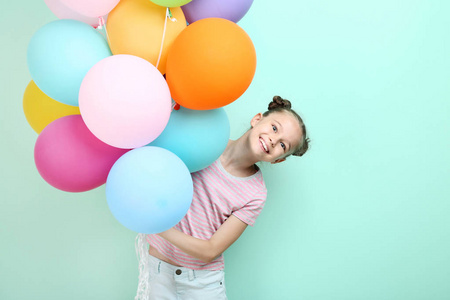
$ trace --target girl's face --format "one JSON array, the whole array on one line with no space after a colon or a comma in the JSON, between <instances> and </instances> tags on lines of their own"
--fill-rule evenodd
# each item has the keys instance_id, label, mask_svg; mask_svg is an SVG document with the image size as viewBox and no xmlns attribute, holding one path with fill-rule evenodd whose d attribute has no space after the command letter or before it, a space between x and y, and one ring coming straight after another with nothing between
<instances>
[{"instance_id":1,"label":"girl's face","mask_svg":"<svg viewBox=\"0 0 450 300\"><path fill-rule=\"evenodd\" d=\"M259 161L263 161L277 163L285 160L285 157L293 153L298 147L302 137L302 132L298 121L295 116L287 112L276 112L264 117L260 113L253 117L251 121L252 130L251 128L250 139L251 147Z\"/></svg>"}]
</instances>

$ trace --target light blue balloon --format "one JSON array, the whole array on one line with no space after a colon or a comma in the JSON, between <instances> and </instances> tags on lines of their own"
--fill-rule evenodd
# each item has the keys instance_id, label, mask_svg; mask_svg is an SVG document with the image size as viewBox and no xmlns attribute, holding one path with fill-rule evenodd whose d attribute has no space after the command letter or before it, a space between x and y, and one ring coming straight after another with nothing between
<instances>
[{"instance_id":1,"label":"light blue balloon","mask_svg":"<svg viewBox=\"0 0 450 300\"><path fill-rule=\"evenodd\" d=\"M193 193L193 185L191 176L185 164L174 154L167 150L157 147L147 146L131 150L118 159L111 169L106 182L106 196L108 205L112 214L125 227L136 232L149 234L162 232L176 225L186 214L191 204Z\"/></svg>"},{"instance_id":2,"label":"light blue balloon","mask_svg":"<svg viewBox=\"0 0 450 300\"><path fill-rule=\"evenodd\" d=\"M182 159L191 172L200 170L206 167L216 160L223 152L228 142L230 134L230 127L228 118L224 109L220 108L212 110L192 110L182 107L178 110L172 111L169 121L163 132L152 142L148 145L162 147L174 153Z\"/></svg>"},{"instance_id":3,"label":"light blue balloon","mask_svg":"<svg viewBox=\"0 0 450 300\"><path fill-rule=\"evenodd\" d=\"M40 28L32 37L28 46L27 55L27 60L30 73L33 80L40 89L50 97L58 101L69 105L78 106L78 94L82 80L91 67L101 60L112 55L107 42L99 32L89 25L79 21L68 19L61 19L47 24Z\"/></svg>"}]
</instances>

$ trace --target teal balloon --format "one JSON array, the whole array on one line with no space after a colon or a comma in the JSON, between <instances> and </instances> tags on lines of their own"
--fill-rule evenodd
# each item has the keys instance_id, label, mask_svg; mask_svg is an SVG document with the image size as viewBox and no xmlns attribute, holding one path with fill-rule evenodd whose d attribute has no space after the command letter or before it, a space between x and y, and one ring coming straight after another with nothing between
<instances>
[{"instance_id":1,"label":"teal balloon","mask_svg":"<svg viewBox=\"0 0 450 300\"><path fill-rule=\"evenodd\" d=\"M206 167L216 160L223 152L228 142L230 134L230 127L228 118L224 109L220 108L212 110L192 110L182 107L178 110L172 111L169 121L163 132L152 142L148 145L162 147L176 154L186 165L191 173L200 170Z\"/></svg>"},{"instance_id":2,"label":"teal balloon","mask_svg":"<svg viewBox=\"0 0 450 300\"><path fill-rule=\"evenodd\" d=\"M79 21L68 19L61 19L47 24L40 28L32 37L29 43L27 51L27 60L28 66L32 79L43 92L50 97L58 101L69 105L78 106L78 94L82 80L91 67L101 60L112 55L108 44L104 38L99 32L89 25Z\"/></svg>"},{"instance_id":3,"label":"teal balloon","mask_svg":"<svg viewBox=\"0 0 450 300\"><path fill-rule=\"evenodd\" d=\"M193 185L191 176L185 164L174 154L162 148L147 146L131 150L119 158L111 169L106 182L106 197L109 208L114 217L125 227L136 232L149 234L162 232L176 225L186 214L191 204L193 193Z\"/></svg>"}]
</instances>

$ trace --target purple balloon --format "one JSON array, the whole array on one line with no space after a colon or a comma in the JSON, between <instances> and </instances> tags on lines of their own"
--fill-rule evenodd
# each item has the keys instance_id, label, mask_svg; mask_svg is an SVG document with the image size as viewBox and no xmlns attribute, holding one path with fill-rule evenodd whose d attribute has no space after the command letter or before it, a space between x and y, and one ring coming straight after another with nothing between
<instances>
[{"instance_id":1,"label":"purple balloon","mask_svg":"<svg viewBox=\"0 0 450 300\"><path fill-rule=\"evenodd\" d=\"M188 23L192 23L196 21L201 19L214 17L227 19L236 23L246 14L253 2L253 0L192 0L192 1L181 7L185 15L186 19Z\"/></svg>"}]
</instances>

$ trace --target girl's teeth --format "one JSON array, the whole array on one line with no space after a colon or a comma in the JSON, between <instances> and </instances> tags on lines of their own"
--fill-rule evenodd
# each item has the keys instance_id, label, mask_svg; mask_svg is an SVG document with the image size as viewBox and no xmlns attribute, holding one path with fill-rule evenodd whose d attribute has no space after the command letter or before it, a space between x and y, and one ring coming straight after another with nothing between
<instances>
[{"instance_id":1,"label":"girl's teeth","mask_svg":"<svg viewBox=\"0 0 450 300\"><path fill-rule=\"evenodd\" d=\"M265 151L267 152L268 150L266 145L264 141L261 139L261 142Z\"/></svg>"}]
</instances>

